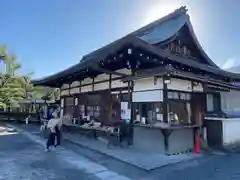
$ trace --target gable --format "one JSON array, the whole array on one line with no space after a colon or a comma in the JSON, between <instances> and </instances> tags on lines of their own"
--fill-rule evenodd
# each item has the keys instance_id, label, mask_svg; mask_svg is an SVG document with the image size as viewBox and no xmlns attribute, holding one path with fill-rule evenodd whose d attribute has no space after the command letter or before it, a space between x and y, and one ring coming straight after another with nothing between
<instances>
[{"instance_id":1,"label":"gable","mask_svg":"<svg viewBox=\"0 0 240 180\"><path fill-rule=\"evenodd\" d=\"M184 25L175 35L164 42L163 42L156 44L158 47L162 49L170 52L173 54L184 57L193 59L194 60L200 63L206 64L210 66L212 66L212 62L211 64L208 59L204 56L198 46L193 39L191 34L190 33L187 25Z\"/></svg>"},{"instance_id":2,"label":"gable","mask_svg":"<svg viewBox=\"0 0 240 180\"><path fill-rule=\"evenodd\" d=\"M178 38L174 39L174 40L167 43L163 45L156 45L158 46L164 50L169 51L174 54L183 56L188 57L194 57L194 55L193 55L191 50L190 49L186 44L182 43L183 42L179 39Z\"/></svg>"},{"instance_id":3,"label":"gable","mask_svg":"<svg viewBox=\"0 0 240 180\"><path fill-rule=\"evenodd\" d=\"M183 57L190 58L193 60L197 61L197 62L209 65L207 61L203 58L199 52L198 53L196 47L194 47L186 43L179 38L177 36L175 39L169 42L162 45L162 44L155 45L162 49L166 51L168 51L173 54L176 55Z\"/></svg>"},{"instance_id":4,"label":"gable","mask_svg":"<svg viewBox=\"0 0 240 180\"><path fill-rule=\"evenodd\" d=\"M174 13L166 16L156 22L151 23L148 28L142 28L145 30L139 32L136 36L142 40L147 42L153 45L160 45L164 44L164 49L170 49L174 54L187 56L197 60L198 62L206 64L210 66L216 67L218 68L216 64L209 58L202 48L198 41L193 29L190 19L189 15L186 13L187 11L186 7L182 7L177 9ZM170 47L166 46L166 42L170 43ZM178 40L175 38L178 37ZM180 43L178 42L180 39Z\"/></svg>"}]
</instances>

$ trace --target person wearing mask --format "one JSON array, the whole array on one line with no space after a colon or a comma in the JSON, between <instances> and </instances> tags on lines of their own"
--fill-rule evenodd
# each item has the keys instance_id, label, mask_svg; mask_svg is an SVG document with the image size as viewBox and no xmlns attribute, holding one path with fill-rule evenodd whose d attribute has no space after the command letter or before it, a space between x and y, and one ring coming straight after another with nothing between
<instances>
[{"instance_id":1,"label":"person wearing mask","mask_svg":"<svg viewBox=\"0 0 240 180\"><path fill-rule=\"evenodd\" d=\"M47 128L49 129L49 133L46 145L46 149L45 150L46 152L49 151L49 148L54 145L55 147L59 145L60 145L60 129L62 122L61 124L61 120L58 116L58 112L56 111L55 110L52 114L52 118L48 121ZM55 144L55 140L57 136L57 144Z\"/></svg>"}]
</instances>

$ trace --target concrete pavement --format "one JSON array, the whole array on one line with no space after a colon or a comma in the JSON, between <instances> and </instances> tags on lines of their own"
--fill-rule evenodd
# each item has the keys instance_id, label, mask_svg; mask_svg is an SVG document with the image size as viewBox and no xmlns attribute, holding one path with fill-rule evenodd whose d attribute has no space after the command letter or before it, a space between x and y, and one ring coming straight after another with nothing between
<instances>
[{"instance_id":1,"label":"concrete pavement","mask_svg":"<svg viewBox=\"0 0 240 180\"><path fill-rule=\"evenodd\" d=\"M97 180L97 178L83 171L79 171L79 169L68 163L68 164L63 160L53 153L45 153L42 147L38 144L29 140L29 139L22 135L16 132L8 132L4 127L0 127L0 140L1 144L0 149L0 180L18 180L22 179L27 180L58 180L77 179L80 177L87 180Z\"/></svg>"},{"instance_id":2,"label":"concrete pavement","mask_svg":"<svg viewBox=\"0 0 240 180\"><path fill-rule=\"evenodd\" d=\"M0 126L0 140L1 144L0 149L0 180L17 180L21 179L28 180L26 179L33 180L73 180L77 179L90 180L99 180L103 179L120 180L130 180L128 177L122 176L117 173L110 171L105 167L93 162L86 158L64 148L60 148L54 149L50 152L44 152L45 140L42 139L27 132L15 131L11 129Z\"/></svg>"},{"instance_id":3,"label":"concrete pavement","mask_svg":"<svg viewBox=\"0 0 240 180\"><path fill-rule=\"evenodd\" d=\"M205 156L201 158L186 162L176 164L151 171L146 172L136 168L110 158L82 148L78 146L65 141L62 145L64 148L58 150L47 154L42 153L42 147L39 146L40 150L39 154L43 155L54 156L50 158L57 158L50 161L57 161L55 162L51 162L55 167L61 171L60 174L62 175L62 179L66 176L72 171L78 173L78 177L81 179L89 178L99 178L95 176L87 177L90 175L96 174L95 170L104 166L107 170L102 171L108 173L103 173L99 172L98 174L103 176L101 178L104 179L104 177L109 177L108 179L114 179L110 177L112 177L119 178L123 180L127 176L134 180L203 180L240 180L240 154L236 153L228 154L220 154ZM88 161L86 157L82 159L82 154L87 157L87 156L91 157L91 159L96 165L93 172L89 171L83 170L85 166L84 163L78 163ZM43 158L34 153L30 156L33 162L38 161ZM52 172L58 172L55 168L51 169L51 167L47 166L47 170L45 170L45 176L49 174L48 169ZM0 162L6 162L1 157L2 152L0 148L0 159L2 159ZM75 153L72 154L65 150L69 149ZM28 147L26 145L22 145L24 150ZM31 154L32 150L27 150L28 154ZM65 164L61 164L57 165L54 164L61 162ZM55 175L52 179L61 176ZM38 137L37 139L32 139L35 141L39 141ZM82 161L79 161L78 157L81 157ZM69 179L75 179L75 177L70 177ZM126 175L119 177L119 174ZM28 164L29 160L27 160L25 164ZM42 142L40 137L39 143ZM22 151L21 145L19 150ZM34 147L32 151L36 151ZM23 156L27 156L26 152ZM30 135L30 138L35 136ZM15 153L18 150L14 150ZM14 145L15 149L17 147ZM27 140L25 144L28 142ZM36 170L39 174L38 170ZM0 174L2 174L1 170Z\"/></svg>"}]
</instances>

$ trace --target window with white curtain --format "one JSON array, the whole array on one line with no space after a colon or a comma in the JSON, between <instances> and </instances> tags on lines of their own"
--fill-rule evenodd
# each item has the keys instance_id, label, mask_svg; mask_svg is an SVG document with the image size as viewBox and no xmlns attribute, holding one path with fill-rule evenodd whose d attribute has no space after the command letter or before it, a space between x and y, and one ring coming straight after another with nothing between
<instances>
[{"instance_id":1,"label":"window with white curtain","mask_svg":"<svg viewBox=\"0 0 240 180\"><path fill-rule=\"evenodd\" d=\"M217 112L221 111L221 102L220 97L221 99L220 93L208 93L206 97L207 97L207 112Z\"/></svg>"},{"instance_id":2,"label":"window with white curtain","mask_svg":"<svg viewBox=\"0 0 240 180\"><path fill-rule=\"evenodd\" d=\"M209 112L214 111L213 97L213 94L207 94L207 111Z\"/></svg>"}]
</instances>

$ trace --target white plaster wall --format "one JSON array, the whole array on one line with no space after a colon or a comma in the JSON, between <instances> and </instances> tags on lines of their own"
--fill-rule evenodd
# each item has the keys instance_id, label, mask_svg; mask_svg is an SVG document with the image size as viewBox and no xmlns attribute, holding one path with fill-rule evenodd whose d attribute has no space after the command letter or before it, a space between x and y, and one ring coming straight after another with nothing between
<instances>
[{"instance_id":1,"label":"white plaster wall","mask_svg":"<svg viewBox=\"0 0 240 180\"><path fill-rule=\"evenodd\" d=\"M120 69L115 72L117 72L128 75L131 75L131 69L123 68L125 69Z\"/></svg>"},{"instance_id":2,"label":"white plaster wall","mask_svg":"<svg viewBox=\"0 0 240 180\"><path fill-rule=\"evenodd\" d=\"M134 91L142 91L149 90L162 89L163 87L163 82L162 78L157 78L154 84L154 77L149 77L151 78L147 78L136 80L134 82Z\"/></svg>"},{"instance_id":3,"label":"white plaster wall","mask_svg":"<svg viewBox=\"0 0 240 180\"><path fill-rule=\"evenodd\" d=\"M221 96L221 102L222 110L225 111L240 111L240 91L236 90L230 90L230 92L220 92Z\"/></svg>"},{"instance_id":4,"label":"white plaster wall","mask_svg":"<svg viewBox=\"0 0 240 180\"><path fill-rule=\"evenodd\" d=\"M193 82L193 84L192 91L197 92L203 92L203 84L199 82Z\"/></svg>"},{"instance_id":5,"label":"white plaster wall","mask_svg":"<svg viewBox=\"0 0 240 180\"><path fill-rule=\"evenodd\" d=\"M88 92L92 91L92 85L88 85L86 86L82 86L81 88L81 92Z\"/></svg>"},{"instance_id":6,"label":"white plaster wall","mask_svg":"<svg viewBox=\"0 0 240 180\"><path fill-rule=\"evenodd\" d=\"M111 82L111 88L116 88L123 87L127 87L128 85L128 83L124 83L120 80L115 80Z\"/></svg>"},{"instance_id":7,"label":"white plaster wall","mask_svg":"<svg viewBox=\"0 0 240 180\"><path fill-rule=\"evenodd\" d=\"M65 95L69 95L69 90L68 89L66 90L61 90L61 96Z\"/></svg>"},{"instance_id":8,"label":"white plaster wall","mask_svg":"<svg viewBox=\"0 0 240 180\"><path fill-rule=\"evenodd\" d=\"M73 87L80 86L80 81L73 81L70 85L70 87Z\"/></svg>"},{"instance_id":9,"label":"white plaster wall","mask_svg":"<svg viewBox=\"0 0 240 180\"><path fill-rule=\"evenodd\" d=\"M110 75L108 74L102 74L98 75L98 76L94 78L94 82L104 81L105 80L109 80Z\"/></svg>"},{"instance_id":10,"label":"white plaster wall","mask_svg":"<svg viewBox=\"0 0 240 180\"><path fill-rule=\"evenodd\" d=\"M116 70L115 72L121 73L127 75L131 75L131 69L124 68L122 69ZM112 78L114 78L121 77L121 76L113 74L112 73Z\"/></svg>"},{"instance_id":11,"label":"white plaster wall","mask_svg":"<svg viewBox=\"0 0 240 180\"><path fill-rule=\"evenodd\" d=\"M171 78L171 83L167 85L168 89L174 90L185 91L191 92L192 91L191 82L191 81L174 78Z\"/></svg>"},{"instance_id":12,"label":"white plaster wall","mask_svg":"<svg viewBox=\"0 0 240 180\"><path fill-rule=\"evenodd\" d=\"M78 87L76 88L71 88L70 90L70 94L73 94L80 93L80 88Z\"/></svg>"},{"instance_id":13,"label":"white plaster wall","mask_svg":"<svg viewBox=\"0 0 240 180\"><path fill-rule=\"evenodd\" d=\"M137 92L133 92L132 97L133 102L156 102L163 101L163 94L162 90L153 90L149 91L145 91Z\"/></svg>"},{"instance_id":14,"label":"white plaster wall","mask_svg":"<svg viewBox=\"0 0 240 180\"><path fill-rule=\"evenodd\" d=\"M109 82L104 82L102 83L94 84L94 91L102 90L107 89L109 89Z\"/></svg>"},{"instance_id":15,"label":"white plaster wall","mask_svg":"<svg viewBox=\"0 0 240 180\"><path fill-rule=\"evenodd\" d=\"M85 78L81 83L82 85L87 84L89 84L93 82L92 78Z\"/></svg>"},{"instance_id":16,"label":"white plaster wall","mask_svg":"<svg viewBox=\"0 0 240 180\"><path fill-rule=\"evenodd\" d=\"M62 89L69 88L69 85L67 84L63 84L61 87Z\"/></svg>"},{"instance_id":17,"label":"white plaster wall","mask_svg":"<svg viewBox=\"0 0 240 180\"><path fill-rule=\"evenodd\" d=\"M222 121L223 135L223 144L226 145L234 144L235 143L240 142L240 118L236 118L232 119L226 119Z\"/></svg>"}]
</instances>

